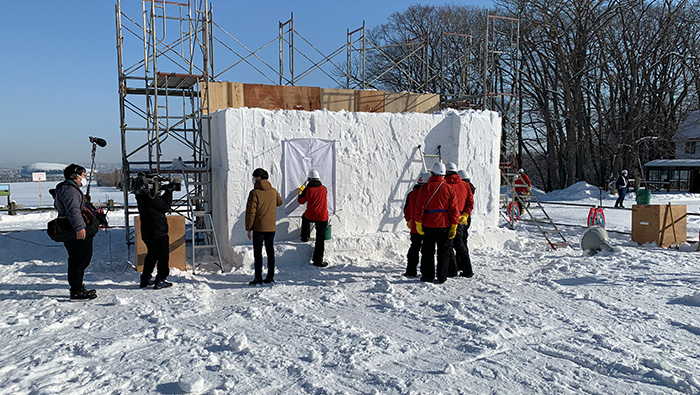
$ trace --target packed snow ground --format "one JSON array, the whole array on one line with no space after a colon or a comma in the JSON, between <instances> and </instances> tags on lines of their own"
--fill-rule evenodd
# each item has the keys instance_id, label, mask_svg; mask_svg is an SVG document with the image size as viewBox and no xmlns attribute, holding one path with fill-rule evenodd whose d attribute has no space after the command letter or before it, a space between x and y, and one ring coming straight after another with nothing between
<instances>
[{"instance_id":1,"label":"packed snow ground","mask_svg":"<svg viewBox=\"0 0 700 395\"><path fill-rule=\"evenodd\" d=\"M475 278L452 278L440 286L402 277L408 243L408 230L366 236L366 249L353 251L326 249L330 267L321 270L305 262L279 263L275 286L251 287L252 267L220 273L213 269L203 275L174 271L172 288L157 291L137 288L138 274L126 266L123 229L100 232L95 241L95 255L86 275L86 285L97 289L98 298L90 302L69 302L66 278L66 251L40 231L1 233L0 250L0 394L184 393L183 388L206 394L253 393L372 394L493 393L700 394L700 274L697 269L697 243L682 245L679 250L632 243L629 234L610 232L615 251L589 256L577 247L583 226L563 227L572 247L551 252L530 224L521 221L516 227L516 238L500 250L472 250ZM579 183L568 189L541 196L545 200L598 204L598 190ZM23 214L10 219L0 215L0 230L39 229L51 214ZM588 209L550 205L546 209L558 223L584 224ZM688 203L688 212L698 212L700 194L654 194L651 203ZM607 209L608 229L630 232L630 211ZM689 217L688 238L697 240L698 217ZM614 198L605 194L604 205L612 205Z\"/></svg>"}]
</instances>

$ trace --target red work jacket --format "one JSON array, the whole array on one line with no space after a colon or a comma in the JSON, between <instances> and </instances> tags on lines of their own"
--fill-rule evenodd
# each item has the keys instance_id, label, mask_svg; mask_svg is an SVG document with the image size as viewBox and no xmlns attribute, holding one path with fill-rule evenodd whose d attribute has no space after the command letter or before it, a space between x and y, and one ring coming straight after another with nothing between
<instances>
[{"instance_id":1,"label":"red work jacket","mask_svg":"<svg viewBox=\"0 0 700 395\"><path fill-rule=\"evenodd\" d=\"M304 190L298 199L299 204L303 204L307 203L307 207L304 216L311 221L328 221L329 216L327 208L327 188L321 184L320 181L311 181Z\"/></svg>"},{"instance_id":2,"label":"red work jacket","mask_svg":"<svg viewBox=\"0 0 700 395\"><path fill-rule=\"evenodd\" d=\"M416 220L412 217L414 208L417 207L417 203L419 192L421 184L415 185L413 190L409 192L407 196L406 201L404 208L404 217L406 221L411 221L411 230L410 228L411 233L417 233L415 224Z\"/></svg>"},{"instance_id":3,"label":"red work jacket","mask_svg":"<svg viewBox=\"0 0 700 395\"><path fill-rule=\"evenodd\" d=\"M520 195L527 195L529 192L531 187L531 183L529 177L525 174L520 174L516 179L514 182L515 188L514 188L516 193Z\"/></svg>"},{"instance_id":4,"label":"red work jacket","mask_svg":"<svg viewBox=\"0 0 700 395\"><path fill-rule=\"evenodd\" d=\"M454 191L450 184L448 184L442 176L435 175L430 177L427 183L423 185L419 191L418 203L415 209L417 222L422 222L424 228L445 228L458 223L460 212L457 199Z\"/></svg>"}]
</instances>

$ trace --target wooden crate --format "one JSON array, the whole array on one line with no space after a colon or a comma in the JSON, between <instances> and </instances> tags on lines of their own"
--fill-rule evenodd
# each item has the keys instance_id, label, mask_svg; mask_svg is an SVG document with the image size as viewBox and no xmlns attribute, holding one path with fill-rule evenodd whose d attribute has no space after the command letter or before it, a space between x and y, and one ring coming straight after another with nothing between
<instances>
[{"instance_id":1,"label":"wooden crate","mask_svg":"<svg viewBox=\"0 0 700 395\"><path fill-rule=\"evenodd\" d=\"M687 205L632 205L632 240L640 244L652 242L656 242L658 246L666 248L672 245L682 243L686 241Z\"/></svg>"},{"instance_id":2,"label":"wooden crate","mask_svg":"<svg viewBox=\"0 0 700 395\"><path fill-rule=\"evenodd\" d=\"M355 91L348 89L325 89L321 89L321 108L331 111L339 111L343 110L352 112L355 111Z\"/></svg>"},{"instance_id":3,"label":"wooden crate","mask_svg":"<svg viewBox=\"0 0 700 395\"><path fill-rule=\"evenodd\" d=\"M185 272L186 268L186 256L185 233L185 217L178 215L168 215L167 218L169 230L168 234L169 236L170 248L169 267L174 267ZM143 269L144 259L147 252L147 248L142 240L140 232L140 219L138 215L135 219L135 230L137 265L137 270L141 273Z\"/></svg>"},{"instance_id":4,"label":"wooden crate","mask_svg":"<svg viewBox=\"0 0 700 395\"><path fill-rule=\"evenodd\" d=\"M245 107L252 108L261 108L271 110L301 110L312 111L321 109L321 89L316 87L278 86L257 84L243 84L243 95Z\"/></svg>"}]
</instances>

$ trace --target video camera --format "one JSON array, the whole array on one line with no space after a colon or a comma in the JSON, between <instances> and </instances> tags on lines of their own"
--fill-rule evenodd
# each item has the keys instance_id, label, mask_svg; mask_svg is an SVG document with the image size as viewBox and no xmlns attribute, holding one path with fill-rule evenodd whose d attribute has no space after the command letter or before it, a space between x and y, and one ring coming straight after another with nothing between
<instances>
[{"instance_id":1,"label":"video camera","mask_svg":"<svg viewBox=\"0 0 700 395\"><path fill-rule=\"evenodd\" d=\"M166 177L156 173L144 172L140 172L133 178L129 179L129 191L137 195L146 194L153 196L157 195L161 191L165 191L169 190L174 191L180 191L182 182L181 178L177 177Z\"/></svg>"}]
</instances>

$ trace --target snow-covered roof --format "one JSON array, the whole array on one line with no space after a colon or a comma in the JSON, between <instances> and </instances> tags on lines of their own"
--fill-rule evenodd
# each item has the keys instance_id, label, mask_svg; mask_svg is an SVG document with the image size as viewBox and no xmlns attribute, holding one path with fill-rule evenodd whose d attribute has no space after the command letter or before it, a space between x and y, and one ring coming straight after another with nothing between
<instances>
[{"instance_id":1,"label":"snow-covered roof","mask_svg":"<svg viewBox=\"0 0 700 395\"><path fill-rule=\"evenodd\" d=\"M671 139L673 141L682 141L692 139L700 139L700 111L692 111L685 121L678 129L676 133Z\"/></svg>"},{"instance_id":2,"label":"snow-covered roof","mask_svg":"<svg viewBox=\"0 0 700 395\"><path fill-rule=\"evenodd\" d=\"M646 163L643 167L700 167L700 159L658 159Z\"/></svg>"}]
</instances>

